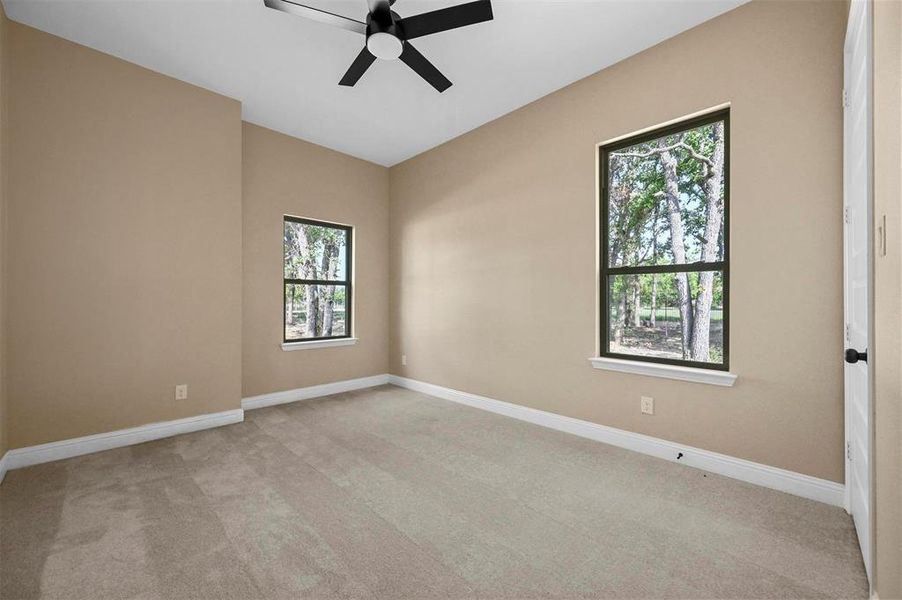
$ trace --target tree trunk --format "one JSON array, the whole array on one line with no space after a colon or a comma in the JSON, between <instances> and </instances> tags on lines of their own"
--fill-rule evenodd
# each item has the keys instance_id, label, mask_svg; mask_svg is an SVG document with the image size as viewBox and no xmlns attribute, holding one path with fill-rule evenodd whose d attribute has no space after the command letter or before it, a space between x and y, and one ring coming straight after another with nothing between
<instances>
[{"instance_id":1,"label":"tree trunk","mask_svg":"<svg viewBox=\"0 0 902 600\"><path fill-rule=\"evenodd\" d=\"M323 302L322 336L332 336L334 313L334 301L335 285L324 286ZM326 241L324 248L322 267L322 271L328 280L334 279L337 269L337 259L338 248L332 241Z\"/></svg>"},{"instance_id":2,"label":"tree trunk","mask_svg":"<svg viewBox=\"0 0 902 600\"><path fill-rule=\"evenodd\" d=\"M291 323L293 313L294 305L294 287L292 286L290 294L286 294L287 296L285 306L286 315L285 316L285 320L286 324Z\"/></svg>"},{"instance_id":3,"label":"tree trunk","mask_svg":"<svg viewBox=\"0 0 902 600\"><path fill-rule=\"evenodd\" d=\"M620 304L623 310L623 321L624 327L632 326L634 317L633 312L632 293L631 284L627 283L624 287L621 295Z\"/></svg>"},{"instance_id":4,"label":"tree trunk","mask_svg":"<svg viewBox=\"0 0 902 600\"><path fill-rule=\"evenodd\" d=\"M307 337L318 337L319 321L319 301L318 287L315 285L308 285L306 292L306 333Z\"/></svg>"},{"instance_id":5,"label":"tree trunk","mask_svg":"<svg viewBox=\"0 0 902 600\"><path fill-rule=\"evenodd\" d=\"M631 301L633 306L632 309L632 324L635 328L641 326L641 297L640 299L641 292L639 275L634 275L632 278L632 296Z\"/></svg>"},{"instance_id":6,"label":"tree trunk","mask_svg":"<svg viewBox=\"0 0 902 600\"><path fill-rule=\"evenodd\" d=\"M616 221L612 228L611 244L609 255L609 264L613 266L627 264L626 254L629 246L625 243L628 235L625 205L629 202L629 193L624 189L620 189L611 197L612 209L616 207ZM609 305L604 309L611 311L611 330L609 334L613 343L622 344L625 327L628 322L628 304L626 300L627 291L624 287L615 299L613 292L612 279L604 284L609 286L609 294L608 301Z\"/></svg>"},{"instance_id":7,"label":"tree trunk","mask_svg":"<svg viewBox=\"0 0 902 600\"><path fill-rule=\"evenodd\" d=\"M699 276L698 290L695 305L691 352L692 359L696 361L705 362L709 361L710 327L710 322L713 276L712 272L701 272Z\"/></svg>"},{"instance_id":8,"label":"tree trunk","mask_svg":"<svg viewBox=\"0 0 902 600\"><path fill-rule=\"evenodd\" d=\"M723 201L721 191L723 175L722 168L724 156L723 123L716 123L714 127L714 152L710 169L704 186L706 199L706 217L705 238L701 256L703 262L715 262L718 257ZM694 313L691 353L693 360L707 362L710 355L710 324L713 289L714 273L709 271L699 273L699 281Z\"/></svg>"},{"instance_id":9,"label":"tree trunk","mask_svg":"<svg viewBox=\"0 0 902 600\"><path fill-rule=\"evenodd\" d=\"M652 225L652 265L657 265L657 246L658 224L660 213L660 204L656 197L654 207ZM649 324L651 328L656 328L657 287L657 274L652 274L650 313Z\"/></svg>"},{"instance_id":10,"label":"tree trunk","mask_svg":"<svg viewBox=\"0 0 902 600\"><path fill-rule=\"evenodd\" d=\"M324 303L323 312L323 317L322 336L331 336L333 328L334 308L334 286L328 286L323 299Z\"/></svg>"},{"instance_id":11,"label":"tree trunk","mask_svg":"<svg viewBox=\"0 0 902 600\"><path fill-rule=\"evenodd\" d=\"M624 277L623 304L625 308L624 319L624 326L635 327L640 327L639 296L639 275L628 275ZM630 253L624 264L638 264L638 249L634 248Z\"/></svg>"},{"instance_id":12,"label":"tree trunk","mask_svg":"<svg viewBox=\"0 0 902 600\"><path fill-rule=\"evenodd\" d=\"M655 328L656 326L656 319L657 297L657 274L652 274L651 298L650 307L651 311L650 316L650 327Z\"/></svg>"},{"instance_id":13,"label":"tree trunk","mask_svg":"<svg viewBox=\"0 0 902 600\"><path fill-rule=\"evenodd\" d=\"M306 320L305 321L305 331L306 337L316 337L319 326L318 299L318 291L317 286L313 285L306 286L305 303ZM315 263L313 259L310 245L306 235L306 231L304 227L298 227L298 248L301 258L302 278L307 279L317 279Z\"/></svg>"},{"instance_id":14,"label":"tree trunk","mask_svg":"<svg viewBox=\"0 0 902 600\"><path fill-rule=\"evenodd\" d=\"M622 345L626 321L626 312L625 293L621 293L619 297L616 310L614 330L614 338L618 344Z\"/></svg>"},{"instance_id":15,"label":"tree trunk","mask_svg":"<svg viewBox=\"0 0 902 600\"><path fill-rule=\"evenodd\" d=\"M682 220L679 201L679 191L677 175L677 160L669 150L665 150L660 153L665 183L665 199L667 207L671 234L671 245L675 263L684 265L686 261ZM681 343L683 358L688 360L691 355L691 338L693 331L693 319L692 302L687 273L675 273L681 322ZM663 139L659 142L662 148L666 146Z\"/></svg>"}]
</instances>

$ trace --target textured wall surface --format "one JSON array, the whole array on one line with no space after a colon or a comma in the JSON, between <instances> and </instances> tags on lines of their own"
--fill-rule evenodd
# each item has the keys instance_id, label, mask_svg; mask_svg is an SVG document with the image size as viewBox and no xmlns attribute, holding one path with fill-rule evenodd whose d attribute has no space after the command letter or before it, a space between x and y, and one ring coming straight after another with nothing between
<instances>
[{"instance_id":1,"label":"textured wall surface","mask_svg":"<svg viewBox=\"0 0 902 600\"><path fill-rule=\"evenodd\" d=\"M241 128L240 103L13 22L7 27L8 48L16 59L9 64L9 116L5 133L9 139L7 202L7 343L9 446L13 448L239 407L241 383ZM189 400L175 402L174 385L189 384Z\"/></svg>"},{"instance_id":2,"label":"textured wall surface","mask_svg":"<svg viewBox=\"0 0 902 600\"><path fill-rule=\"evenodd\" d=\"M695 446L839 482L843 481L842 278L842 53L846 15L842 2L752 2L391 169L391 253L392 373ZM731 370L739 376L735 388L725 388L593 370L586 359L596 354L596 144L723 103L731 103ZM657 412L651 417L639 414L639 395L654 396Z\"/></svg>"},{"instance_id":3,"label":"textured wall surface","mask_svg":"<svg viewBox=\"0 0 902 600\"><path fill-rule=\"evenodd\" d=\"M250 124L244 124L243 152L244 222L244 244L243 391L245 397L336 381L386 373L388 366L388 169ZM359 339L356 345L286 352L282 350L283 215L290 215L354 226L353 335Z\"/></svg>"}]
</instances>

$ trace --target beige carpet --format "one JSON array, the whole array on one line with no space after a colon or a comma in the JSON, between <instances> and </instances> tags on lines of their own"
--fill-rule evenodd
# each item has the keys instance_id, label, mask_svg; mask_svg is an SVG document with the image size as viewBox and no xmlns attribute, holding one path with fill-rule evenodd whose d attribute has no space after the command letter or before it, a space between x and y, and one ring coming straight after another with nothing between
<instances>
[{"instance_id":1,"label":"beige carpet","mask_svg":"<svg viewBox=\"0 0 902 600\"><path fill-rule=\"evenodd\" d=\"M842 510L385 385L379 388L249 412L244 423L11 472L0 489L0 592L2 598L481 598L866 598L867 587L851 521Z\"/></svg>"}]
</instances>

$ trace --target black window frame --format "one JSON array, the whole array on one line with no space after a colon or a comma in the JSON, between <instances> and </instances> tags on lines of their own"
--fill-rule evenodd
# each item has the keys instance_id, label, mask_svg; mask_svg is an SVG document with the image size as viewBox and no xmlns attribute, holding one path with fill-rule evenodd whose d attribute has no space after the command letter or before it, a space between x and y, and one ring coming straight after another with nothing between
<instances>
[{"instance_id":1,"label":"black window frame","mask_svg":"<svg viewBox=\"0 0 902 600\"><path fill-rule=\"evenodd\" d=\"M685 120L599 146L599 201L600 269L599 285L600 289L600 357L672 365L722 371L729 371L729 341L730 321L729 317L730 261L730 109L728 108ZM722 261L667 265L611 267L609 263L609 189L608 156L612 152L713 123L724 121L724 210L723 221L724 253ZM610 352L610 333L609 278L618 275L661 273L684 273L720 270L723 275L723 363L715 363Z\"/></svg>"},{"instance_id":2,"label":"black window frame","mask_svg":"<svg viewBox=\"0 0 902 600\"><path fill-rule=\"evenodd\" d=\"M283 324L282 331L283 343L301 343L317 341L348 339L352 337L353 275L352 253L353 237L353 226L287 215L283 215L283 239L282 268L283 278L282 291L283 303L282 312ZM345 279L341 280L303 279L285 277L284 227L290 222L345 231L346 235L345 260ZM340 285L346 288L345 313L345 333L341 335L295 338L287 339L286 332L287 288L288 284L301 285Z\"/></svg>"}]
</instances>

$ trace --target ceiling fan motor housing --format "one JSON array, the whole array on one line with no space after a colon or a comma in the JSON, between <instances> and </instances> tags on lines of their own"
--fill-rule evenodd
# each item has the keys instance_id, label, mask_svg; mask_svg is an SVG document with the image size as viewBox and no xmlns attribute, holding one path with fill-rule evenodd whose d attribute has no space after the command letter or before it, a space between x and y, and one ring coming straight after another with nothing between
<instances>
[{"instance_id":1,"label":"ceiling fan motor housing","mask_svg":"<svg viewBox=\"0 0 902 600\"><path fill-rule=\"evenodd\" d=\"M367 0L369 11L366 23L303 4L296 0L262 0L267 7L298 15L365 35L366 43L339 82L340 86L353 87L377 59L390 60L399 59L415 72L440 93L451 87L453 83L413 46L410 40L492 20L494 16L490 0L470 0L464 3L402 18L390 9L396 0Z\"/></svg>"},{"instance_id":2,"label":"ceiling fan motor housing","mask_svg":"<svg viewBox=\"0 0 902 600\"><path fill-rule=\"evenodd\" d=\"M399 58L403 50L403 41L400 36L399 26L395 22L401 18L393 11L385 10L368 14L367 22L367 36L366 47L377 58L385 60L393 60Z\"/></svg>"}]
</instances>

